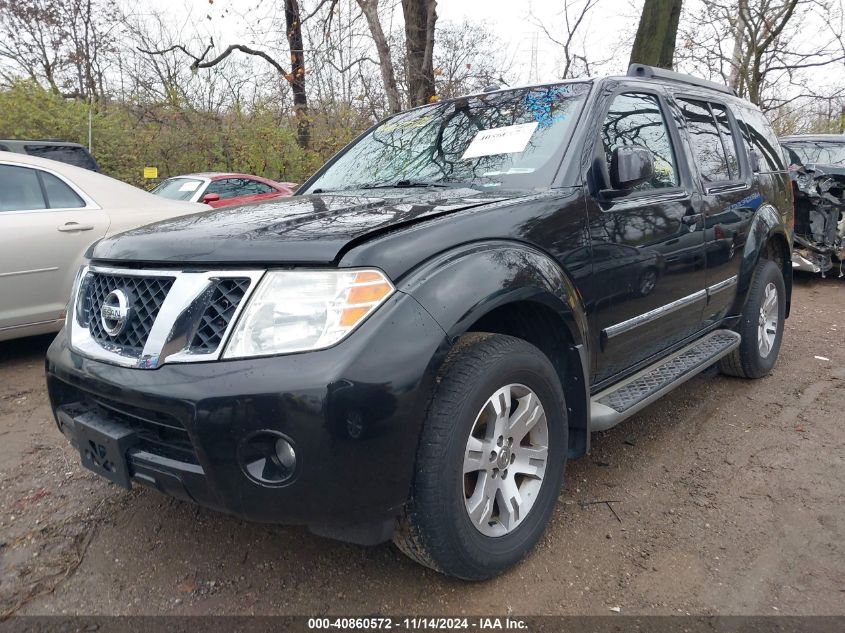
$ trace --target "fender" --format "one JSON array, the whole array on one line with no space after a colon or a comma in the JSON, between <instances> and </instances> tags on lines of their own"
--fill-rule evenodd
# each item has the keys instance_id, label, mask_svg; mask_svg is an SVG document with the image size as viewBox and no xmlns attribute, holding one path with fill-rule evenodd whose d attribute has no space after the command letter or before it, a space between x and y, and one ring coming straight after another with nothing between
<instances>
[{"instance_id":1,"label":"fender","mask_svg":"<svg viewBox=\"0 0 845 633\"><path fill-rule=\"evenodd\" d=\"M768 246L774 239L782 239L787 249L786 260L783 264L784 280L787 292L787 314L791 299L792 277L791 259L792 241L789 228L785 225L783 216L772 204L763 204L758 209L753 217L743 252L739 273L737 295L731 314L740 314L745 304L754 271L761 257L767 252Z\"/></svg>"},{"instance_id":2,"label":"fender","mask_svg":"<svg viewBox=\"0 0 845 633\"><path fill-rule=\"evenodd\" d=\"M438 255L426 261L407 275L397 289L415 298L444 330L451 345L480 319L500 307L518 302L536 303L550 309L562 322L573 348L566 351L566 359L553 360L557 367L568 367L564 388L570 411L570 457L582 456L588 449L589 391L590 363L588 324L582 299L570 278L555 260L541 250L517 241L492 240L466 244ZM444 358L436 358L431 362L438 367Z\"/></svg>"}]
</instances>

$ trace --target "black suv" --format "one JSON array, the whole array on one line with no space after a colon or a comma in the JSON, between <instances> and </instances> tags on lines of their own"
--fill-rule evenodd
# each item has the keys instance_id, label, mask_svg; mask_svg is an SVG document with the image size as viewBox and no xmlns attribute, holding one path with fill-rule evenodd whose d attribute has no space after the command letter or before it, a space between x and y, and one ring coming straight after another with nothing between
<instances>
[{"instance_id":1,"label":"black suv","mask_svg":"<svg viewBox=\"0 0 845 633\"><path fill-rule=\"evenodd\" d=\"M85 465L125 488L138 484L256 521L304 524L317 533L369 545L393 539L403 551L424 565L464 579L485 579L514 565L540 537L556 505L567 460L588 452L591 432L609 428L716 362L728 374L751 378L767 375L776 361L790 301L792 201L780 147L761 111L717 84L637 65L627 75L495 91L439 102L395 115L366 132L317 172L293 197L164 221L101 241L76 284L65 329L48 350L48 387L59 429L79 448Z\"/></svg>"}]
</instances>

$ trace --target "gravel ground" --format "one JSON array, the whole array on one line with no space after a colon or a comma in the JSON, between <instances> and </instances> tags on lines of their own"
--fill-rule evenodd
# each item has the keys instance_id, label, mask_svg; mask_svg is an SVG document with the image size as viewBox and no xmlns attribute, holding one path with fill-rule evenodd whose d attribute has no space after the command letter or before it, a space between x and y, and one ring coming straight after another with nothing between
<instances>
[{"instance_id":1,"label":"gravel ground","mask_svg":"<svg viewBox=\"0 0 845 633\"><path fill-rule=\"evenodd\" d=\"M570 464L555 516L541 543L520 566L496 580L474 585L452 580L410 563L390 545L362 548L315 537L302 529L250 524L141 489L124 492L85 470L53 424L43 383L43 357L50 337L0 343L0 616L11 614L498 614L608 614L615 608L626 614L845 614L845 279L797 278L793 307L779 361L771 377L752 382L711 374L694 379L613 430L594 436L591 455Z\"/></svg>"}]
</instances>

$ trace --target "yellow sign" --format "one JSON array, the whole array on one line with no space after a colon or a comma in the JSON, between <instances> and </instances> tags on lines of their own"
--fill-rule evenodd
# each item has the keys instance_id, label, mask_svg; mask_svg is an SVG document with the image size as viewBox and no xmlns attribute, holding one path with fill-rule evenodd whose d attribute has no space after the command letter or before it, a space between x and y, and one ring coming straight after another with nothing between
<instances>
[{"instance_id":1,"label":"yellow sign","mask_svg":"<svg viewBox=\"0 0 845 633\"><path fill-rule=\"evenodd\" d=\"M146 179L158 179L158 171L156 167L143 167L143 177Z\"/></svg>"}]
</instances>

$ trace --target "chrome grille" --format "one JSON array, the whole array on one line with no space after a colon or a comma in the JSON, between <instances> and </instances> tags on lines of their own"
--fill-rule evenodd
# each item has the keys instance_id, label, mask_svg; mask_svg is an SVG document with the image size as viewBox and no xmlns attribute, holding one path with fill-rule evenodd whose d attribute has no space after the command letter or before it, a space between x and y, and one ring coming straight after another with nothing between
<instances>
[{"instance_id":1,"label":"chrome grille","mask_svg":"<svg viewBox=\"0 0 845 633\"><path fill-rule=\"evenodd\" d=\"M190 352L203 354L215 351L219 346L236 310L250 285L250 278L231 278L216 281L212 295L208 304L201 317L192 340L190 348Z\"/></svg>"},{"instance_id":2,"label":"chrome grille","mask_svg":"<svg viewBox=\"0 0 845 633\"><path fill-rule=\"evenodd\" d=\"M198 362L219 359L226 337L262 276L264 270L165 270L121 268L92 265L81 272L80 282L75 289L72 304L75 308L75 318L68 320L71 344L76 351L88 357L126 367L153 369L164 363Z\"/></svg>"},{"instance_id":3,"label":"chrome grille","mask_svg":"<svg viewBox=\"0 0 845 633\"><path fill-rule=\"evenodd\" d=\"M94 273L86 280L82 324L87 325L92 337L103 345L120 347L124 353L140 356L161 307L174 282L175 277L145 277ZM112 337L106 332L99 315L106 298L111 292L118 289L123 290L129 298L131 310L130 316L123 331Z\"/></svg>"}]
</instances>

